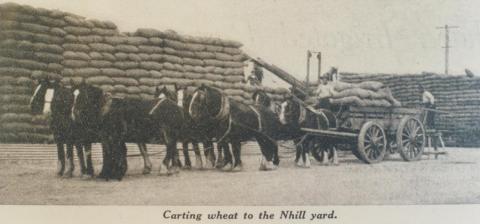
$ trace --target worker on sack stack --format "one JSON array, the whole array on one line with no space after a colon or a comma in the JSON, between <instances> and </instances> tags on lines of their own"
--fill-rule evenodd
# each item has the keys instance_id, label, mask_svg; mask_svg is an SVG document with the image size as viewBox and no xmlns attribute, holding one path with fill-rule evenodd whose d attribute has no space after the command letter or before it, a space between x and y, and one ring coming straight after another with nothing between
<instances>
[{"instance_id":1,"label":"worker on sack stack","mask_svg":"<svg viewBox=\"0 0 480 224\"><path fill-rule=\"evenodd\" d=\"M253 68L251 74L247 79L249 84L255 86L261 86L262 84L263 76L263 71L262 67L260 67L257 63L253 63Z\"/></svg>"}]
</instances>

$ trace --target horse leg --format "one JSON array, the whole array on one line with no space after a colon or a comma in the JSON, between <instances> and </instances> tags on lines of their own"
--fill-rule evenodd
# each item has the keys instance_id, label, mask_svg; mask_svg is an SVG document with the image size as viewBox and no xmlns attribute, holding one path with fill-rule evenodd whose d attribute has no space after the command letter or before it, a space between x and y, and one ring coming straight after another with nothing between
<instances>
[{"instance_id":1,"label":"horse leg","mask_svg":"<svg viewBox=\"0 0 480 224\"><path fill-rule=\"evenodd\" d=\"M139 149L144 161L144 168L142 173L144 174L148 174L150 173L152 168L152 164L149 157L147 150L146 144L144 143L138 143L138 145Z\"/></svg>"},{"instance_id":2,"label":"horse leg","mask_svg":"<svg viewBox=\"0 0 480 224\"><path fill-rule=\"evenodd\" d=\"M118 178L118 180L122 180L122 179L125 175L128 169L127 153L127 149L126 144L125 142L121 142L120 145L119 149L120 149L119 155L120 157L120 174Z\"/></svg>"},{"instance_id":3,"label":"horse leg","mask_svg":"<svg viewBox=\"0 0 480 224\"><path fill-rule=\"evenodd\" d=\"M322 160L321 165L328 165L329 161L329 155L328 150L329 152L329 147L326 145L321 145Z\"/></svg>"},{"instance_id":4,"label":"horse leg","mask_svg":"<svg viewBox=\"0 0 480 224\"><path fill-rule=\"evenodd\" d=\"M57 176L63 176L63 175L65 168L65 156L64 147L63 143L57 143L57 154L58 158L57 167Z\"/></svg>"},{"instance_id":5,"label":"horse leg","mask_svg":"<svg viewBox=\"0 0 480 224\"><path fill-rule=\"evenodd\" d=\"M67 144L66 145L66 172L63 177L70 178L73 176L74 167L73 158L73 144L69 143Z\"/></svg>"},{"instance_id":6,"label":"horse leg","mask_svg":"<svg viewBox=\"0 0 480 224\"><path fill-rule=\"evenodd\" d=\"M273 170L277 168L277 166L273 164L273 160L275 156L275 151L278 151L278 147L275 143L264 137L258 136L256 138L258 144L259 144L262 154L262 158L260 166L260 170Z\"/></svg>"},{"instance_id":7,"label":"horse leg","mask_svg":"<svg viewBox=\"0 0 480 224\"><path fill-rule=\"evenodd\" d=\"M80 169L82 177L86 174L86 168L84 155L83 150L83 144L79 143L78 142L75 146L77 153L78 160L80 167Z\"/></svg>"},{"instance_id":8,"label":"horse leg","mask_svg":"<svg viewBox=\"0 0 480 224\"><path fill-rule=\"evenodd\" d=\"M241 143L238 141L233 141L232 144L232 150L234 154L234 157L235 161L233 171L241 171L242 169L241 152Z\"/></svg>"},{"instance_id":9,"label":"horse leg","mask_svg":"<svg viewBox=\"0 0 480 224\"><path fill-rule=\"evenodd\" d=\"M113 166L111 178L114 179L121 181L125 174L127 170L126 145L121 139L115 139L113 142L112 152L113 160Z\"/></svg>"},{"instance_id":10,"label":"horse leg","mask_svg":"<svg viewBox=\"0 0 480 224\"><path fill-rule=\"evenodd\" d=\"M221 142L217 144L223 149L224 157L224 163L222 168L220 168L224 171L229 171L233 169L233 165L232 154L231 154L229 146L227 142Z\"/></svg>"},{"instance_id":11,"label":"horse leg","mask_svg":"<svg viewBox=\"0 0 480 224\"><path fill-rule=\"evenodd\" d=\"M205 168L209 169L214 167L215 165L215 155L213 147L213 143L209 141L205 141L207 142L203 142L204 153L206 160L206 164Z\"/></svg>"},{"instance_id":12,"label":"horse leg","mask_svg":"<svg viewBox=\"0 0 480 224\"><path fill-rule=\"evenodd\" d=\"M195 166L196 169L203 169L203 163L202 158L201 156L198 142L192 141L193 148L195 155L196 159Z\"/></svg>"},{"instance_id":13,"label":"horse leg","mask_svg":"<svg viewBox=\"0 0 480 224\"><path fill-rule=\"evenodd\" d=\"M304 167L306 168L310 168L311 164L310 155L311 142L310 142L304 146L303 149L303 153L305 158L304 161Z\"/></svg>"},{"instance_id":14,"label":"horse leg","mask_svg":"<svg viewBox=\"0 0 480 224\"><path fill-rule=\"evenodd\" d=\"M179 154L177 147L177 141L175 140L176 141L171 141L170 145L169 143L172 153L171 152L172 158L172 165L170 171L169 169L169 174L174 174L179 172L180 165Z\"/></svg>"},{"instance_id":15,"label":"horse leg","mask_svg":"<svg viewBox=\"0 0 480 224\"><path fill-rule=\"evenodd\" d=\"M303 166L303 162L300 158L302 157L303 146L301 145L296 145L296 152L295 163L297 167L301 167Z\"/></svg>"},{"instance_id":16,"label":"horse leg","mask_svg":"<svg viewBox=\"0 0 480 224\"><path fill-rule=\"evenodd\" d=\"M333 147L330 147L332 151L333 154L332 159L332 164L335 165L339 165L337 151L335 146L331 146Z\"/></svg>"},{"instance_id":17,"label":"horse leg","mask_svg":"<svg viewBox=\"0 0 480 224\"><path fill-rule=\"evenodd\" d=\"M164 158L160 164L159 171L159 175L166 175L169 168L168 169L169 165L172 155L171 157L171 153L168 147L168 145L167 144L166 154Z\"/></svg>"},{"instance_id":18,"label":"horse leg","mask_svg":"<svg viewBox=\"0 0 480 224\"><path fill-rule=\"evenodd\" d=\"M191 160L189 156L188 142L187 141L183 141L182 143L184 159L185 164L184 168L187 169L191 169L192 165L191 167Z\"/></svg>"},{"instance_id":19,"label":"horse leg","mask_svg":"<svg viewBox=\"0 0 480 224\"><path fill-rule=\"evenodd\" d=\"M224 166L225 163L224 156L222 149L222 147L227 147L228 149L228 143L221 143L217 144L217 153L218 155L216 160L215 163L216 168L220 168ZM212 154L213 152L213 147L212 149Z\"/></svg>"},{"instance_id":20,"label":"horse leg","mask_svg":"<svg viewBox=\"0 0 480 224\"><path fill-rule=\"evenodd\" d=\"M94 170L92 160L92 151L91 153L92 148L92 144L90 143L85 143L84 146L86 161L86 172L87 176L91 178L92 177L94 176Z\"/></svg>"}]
</instances>

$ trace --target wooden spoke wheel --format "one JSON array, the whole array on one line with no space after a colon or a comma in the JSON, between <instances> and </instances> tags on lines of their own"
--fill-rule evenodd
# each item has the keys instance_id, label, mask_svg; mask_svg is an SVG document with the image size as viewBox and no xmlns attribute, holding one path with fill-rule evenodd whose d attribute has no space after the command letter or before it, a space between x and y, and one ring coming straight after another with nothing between
<instances>
[{"instance_id":1,"label":"wooden spoke wheel","mask_svg":"<svg viewBox=\"0 0 480 224\"><path fill-rule=\"evenodd\" d=\"M378 124L372 121L364 123L360 131L358 138L357 152L364 162L371 164L372 163L376 163L382 161L385 155L387 143L386 135L382 127Z\"/></svg>"},{"instance_id":2,"label":"wooden spoke wheel","mask_svg":"<svg viewBox=\"0 0 480 224\"><path fill-rule=\"evenodd\" d=\"M420 159L423 153L426 139L425 135L425 131L422 123L416 118L407 116L402 119L397 130L396 136L397 148L402 158L406 161L414 161Z\"/></svg>"}]
</instances>

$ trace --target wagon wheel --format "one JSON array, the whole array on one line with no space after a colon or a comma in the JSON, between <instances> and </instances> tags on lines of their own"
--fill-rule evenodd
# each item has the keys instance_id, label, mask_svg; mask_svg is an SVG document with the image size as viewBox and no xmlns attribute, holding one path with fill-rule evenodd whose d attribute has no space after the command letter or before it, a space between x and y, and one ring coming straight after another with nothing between
<instances>
[{"instance_id":1,"label":"wagon wheel","mask_svg":"<svg viewBox=\"0 0 480 224\"><path fill-rule=\"evenodd\" d=\"M406 161L412 161L419 160L424 151L425 141L425 131L422 123L418 119L413 117L407 116L402 119L397 130L396 139L397 144L397 148L402 158Z\"/></svg>"},{"instance_id":2,"label":"wagon wheel","mask_svg":"<svg viewBox=\"0 0 480 224\"><path fill-rule=\"evenodd\" d=\"M369 121L363 125L361 129L358 137L358 141L357 152L364 162L369 163L376 163L382 161L385 155L387 142L386 136L384 131L382 127L378 124L372 121Z\"/></svg>"}]
</instances>

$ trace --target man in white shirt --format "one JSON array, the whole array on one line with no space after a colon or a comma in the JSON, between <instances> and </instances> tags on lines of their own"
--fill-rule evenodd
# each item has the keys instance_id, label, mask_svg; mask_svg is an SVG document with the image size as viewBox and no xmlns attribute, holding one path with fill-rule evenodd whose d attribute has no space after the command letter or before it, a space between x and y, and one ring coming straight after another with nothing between
<instances>
[{"instance_id":1,"label":"man in white shirt","mask_svg":"<svg viewBox=\"0 0 480 224\"><path fill-rule=\"evenodd\" d=\"M422 105L426 107L424 108L431 109L435 109L435 99L433 95L422 86L424 85L419 85L420 90L422 93ZM435 129L435 121L434 119L435 115L435 111L430 111L432 110L428 111L427 110L426 124L427 128L434 129Z\"/></svg>"}]
</instances>

